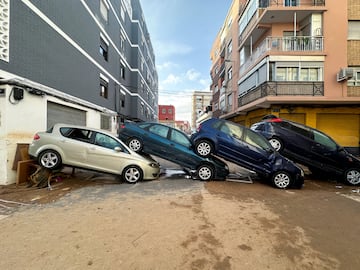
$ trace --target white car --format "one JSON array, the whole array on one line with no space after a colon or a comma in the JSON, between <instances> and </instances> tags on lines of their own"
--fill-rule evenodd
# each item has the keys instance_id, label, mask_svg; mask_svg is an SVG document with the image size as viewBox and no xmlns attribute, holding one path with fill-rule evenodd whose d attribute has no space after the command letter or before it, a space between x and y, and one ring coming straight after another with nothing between
<instances>
[{"instance_id":1,"label":"white car","mask_svg":"<svg viewBox=\"0 0 360 270\"><path fill-rule=\"evenodd\" d=\"M142 180L149 180L158 179L160 172L160 164L151 158L140 155L128 148L122 141L106 131L81 126L62 124L55 124L52 128L45 132L39 132L35 134L32 142L29 147L29 155L35 158L41 166L50 169L59 169L64 165L103 172L117 175L121 175L124 180L129 183L135 183Z\"/></svg>"}]
</instances>

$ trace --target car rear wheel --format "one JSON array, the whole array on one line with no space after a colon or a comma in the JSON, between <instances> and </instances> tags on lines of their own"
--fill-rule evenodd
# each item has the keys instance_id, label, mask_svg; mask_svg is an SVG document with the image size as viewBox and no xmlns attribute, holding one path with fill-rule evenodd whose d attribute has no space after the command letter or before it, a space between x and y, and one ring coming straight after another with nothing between
<instances>
[{"instance_id":1,"label":"car rear wheel","mask_svg":"<svg viewBox=\"0 0 360 270\"><path fill-rule=\"evenodd\" d=\"M275 138L271 138L269 141L272 146L275 150L279 152L280 151L282 150L283 146L283 145L280 139L273 137Z\"/></svg>"},{"instance_id":2,"label":"car rear wheel","mask_svg":"<svg viewBox=\"0 0 360 270\"><path fill-rule=\"evenodd\" d=\"M139 139L135 138L132 138L128 140L127 144L131 150L136 151L134 152L139 152L141 151L143 147L142 143Z\"/></svg>"},{"instance_id":3,"label":"car rear wheel","mask_svg":"<svg viewBox=\"0 0 360 270\"><path fill-rule=\"evenodd\" d=\"M213 168L209 165L204 164L200 166L199 166L197 170L197 176L200 180L205 181L209 180L213 178L214 172Z\"/></svg>"},{"instance_id":4,"label":"car rear wheel","mask_svg":"<svg viewBox=\"0 0 360 270\"><path fill-rule=\"evenodd\" d=\"M137 166L133 165L130 165L123 170L122 174L122 178L128 183L133 184L143 179L143 173L141 169Z\"/></svg>"},{"instance_id":5,"label":"car rear wheel","mask_svg":"<svg viewBox=\"0 0 360 270\"><path fill-rule=\"evenodd\" d=\"M213 152L213 145L209 142L205 140L200 140L196 145L195 150L197 154L201 156L206 157L210 156Z\"/></svg>"},{"instance_id":6,"label":"car rear wheel","mask_svg":"<svg viewBox=\"0 0 360 270\"><path fill-rule=\"evenodd\" d=\"M280 171L274 174L272 178L272 183L276 188L283 189L288 188L292 183L292 179L290 175L286 172Z\"/></svg>"},{"instance_id":7,"label":"car rear wheel","mask_svg":"<svg viewBox=\"0 0 360 270\"><path fill-rule=\"evenodd\" d=\"M352 185L356 185L360 184L360 170L358 169L350 169L346 171L345 175L345 179L346 183Z\"/></svg>"},{"instance_id":8,"label":"car rear wheel","mask_svg":"<svg viewBox=\"0 0 360 270\"><path fill-rule=\"evenodd\" d=\"M59 153L53 150L44 150L39 156L38 161L40 165L48 169L54 170L52 169L57 169L61 166L62 162L61 157Z\"/></svg>"}]
</instances>

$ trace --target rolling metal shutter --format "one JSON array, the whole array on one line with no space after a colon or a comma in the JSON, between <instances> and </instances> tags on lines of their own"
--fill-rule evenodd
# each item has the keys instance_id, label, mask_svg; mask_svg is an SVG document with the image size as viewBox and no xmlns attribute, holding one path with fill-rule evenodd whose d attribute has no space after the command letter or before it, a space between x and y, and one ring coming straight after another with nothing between
<instances>
[{"instance_id":1,"label":"rolling metal shutter","mask_svg":"<svg viewBox=\"0 0 360 270\"><path fill-rule=\"evenodd\" d=\"M317 114L317 128L330 136L338 143L342 146L347 147L359 147L359 115L351 114L329 114L323 113L325 114Z\"/></svg>"},{"instance_id":2,"label":"rolling metal shutter","mask_svg":"<svg viewBox=\"0 0 360 270\"><path fill-rule=\"evenodd\" d=\"M73 124L77 125L81 125L85 126L86 124L86 111L81 110L66 106L58 104L52 102L48 102L47 105L47 128L51 128L54 124L59 123Z\"/></svg>"}]
</instances>

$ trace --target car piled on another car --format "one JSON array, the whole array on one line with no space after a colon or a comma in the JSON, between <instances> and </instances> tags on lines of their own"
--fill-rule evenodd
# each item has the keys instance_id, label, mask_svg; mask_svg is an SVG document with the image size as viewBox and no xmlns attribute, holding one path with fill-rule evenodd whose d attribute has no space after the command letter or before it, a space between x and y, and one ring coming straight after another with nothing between
<instances>
[{"instance_id":1,"label":"car piled on another car","mask_svg":"<svg viewBox=\"0 0 360 270\"><path fill-rule=\"evenodd\" d=\"M147 180L158 179L160 172L160 167L158 163L152 159L140 155L131 150L120 140L111 134L104 131L80 126L61 124L55 124L52 128L45 132L39 132L35 134L32 142L29 147L29 155L37 159L39 164L48 169L59 169L64 165L103 172L117 175L121 175L124 180L129 183L135 183L143 179Z\"/></svg>"},{"instance_id":2,"label":"car piled on another car","mask_svg":"<svg viewBox=\"0 0 360 270\"><path fill-rule=\"evenodd\" d=\"M304 182L304 175L303 170L291 161L276 152L270 144L264 137L249 129L243 126L230 121L214 118L210 118L200 124L197 132L190 137L195 147L195 152L204 157L208 157L211 155L217 155L227 160L257 173L261 178L270 179L273 185L278 188L286 188L290 187L301 188Z\"/></svg>"},{"instance_id":3,"label":"car piled on another car","mask_svg":"<svg viewBox=\"0 0 360 270\"><path fill-rule=\"evenodd\" d=\"M319 176L341 177L344 182L351 185L356 185L360 184L360 160L340 146L330 137L324 133L318 130L305 125L271 116L267 116L263 121L253 124L250 128L261 134L272 144L275 149L285 156L295 161L308 167L311 172Z\"/></svg>"},{"instance_id":4,"label":"car piled on another car","mask_svg":"<svg viewBox=\"0 0 360 270\"><path fill-rule=\"evenodd\" d=\"M120 127L119 134L119 138L123 141L133 150L137 152L142 152L162 158L182 166L184 170L192 176L201 180L220 179L225 179L229 172L228 167L221 159L204 157L198 155L193 151L191 142L186 134L177 129L159 123L141 122L143 123L126 122Z\"/></svg>"}]
</instances>

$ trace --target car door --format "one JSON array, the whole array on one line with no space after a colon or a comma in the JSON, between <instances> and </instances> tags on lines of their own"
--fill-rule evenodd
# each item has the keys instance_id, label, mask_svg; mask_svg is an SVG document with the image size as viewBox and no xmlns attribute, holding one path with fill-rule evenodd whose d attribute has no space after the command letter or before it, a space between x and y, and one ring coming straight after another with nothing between
<instances>
[{"instance_id":1,"label":"car door","mask_svg":"<svg viewBox=\"0 0 360 270\"><path fill-rule=\"evenodd\" d=\"M168 149L168 155L173 157L173 161L176 163L181 165L185 167L189 167L193 168L197 166L199 162L200 158L199 156L195 154L191 148L191 143L188 137L181 132L175 129L171 129L169 136L170 134Z\"/></svg>"},{"instance_id":2,"label":"car door","mask_svg":"<svg viewBox=\"0 0 360 270\"><path fill-rule=\"evenodd\" d=\"M148 132L149 133L144 136L144 152L148 152L147 153L156 155L162 158L166 158L168 150L169 144L168 139L169 127L162 125L156 124L152 124L147 128Z\"/></svg>"},{"instance_id":3,"label":"car door","mask_svg":"<svg viewBox=\"0 0 360 270\"><path fill-rule=\"evenodd\" d=\"M242 138L244 134L244 127L231 123L227 121L218 127L218 131L216 135L217 140L218 144L218 154L223 157L232 161L239 164L244 163L249 163L248 158L249 154L248 152L249 150L246 144Z\"/></svg>"},{"instance_id":4,"label":"car door","mask_svg":"<svg viewBox=\"0 0 360 270\"><path fill-rule=\"evenodd\" d=\"M83 167L87 162L87 157L86 150L89 146L91 139L92 131L86 129L78 128L74 128L64 127L59 129L62 136L59 140L59 145L63 151L65 156L63 162L69 165Z\"/></svg>"},{"instance_id":5,"label":"car door","mask_svg":"<svg viewBox=\"0 0 360 270\"><path fill-rule=\"evenodd\" d=\"M311 147L311 165L309 162L309 165L318 169L328 172L337 172L342 170L338 167L342 167L342 158L337 155L339 155L338 146L333 140L326 135L316 130L312 130L313 135L313 139Z\"/></svg>"},{"instance_id":6,"label":"car door","mask_svg":"<svg viewBox=\"0 0 360 270\"><path fill-rule=\"evenodd\" d=\"M88 145L87 152L87 161L86 168L94 170L102 171L112 173L116 173L121 172L126 163L129 158L127 151L119 141L112 137L100 132L95 132L93 136L93 143ZM118 147L123 151L116 151L114 147Z\"/></svg>"}]
</instances>

